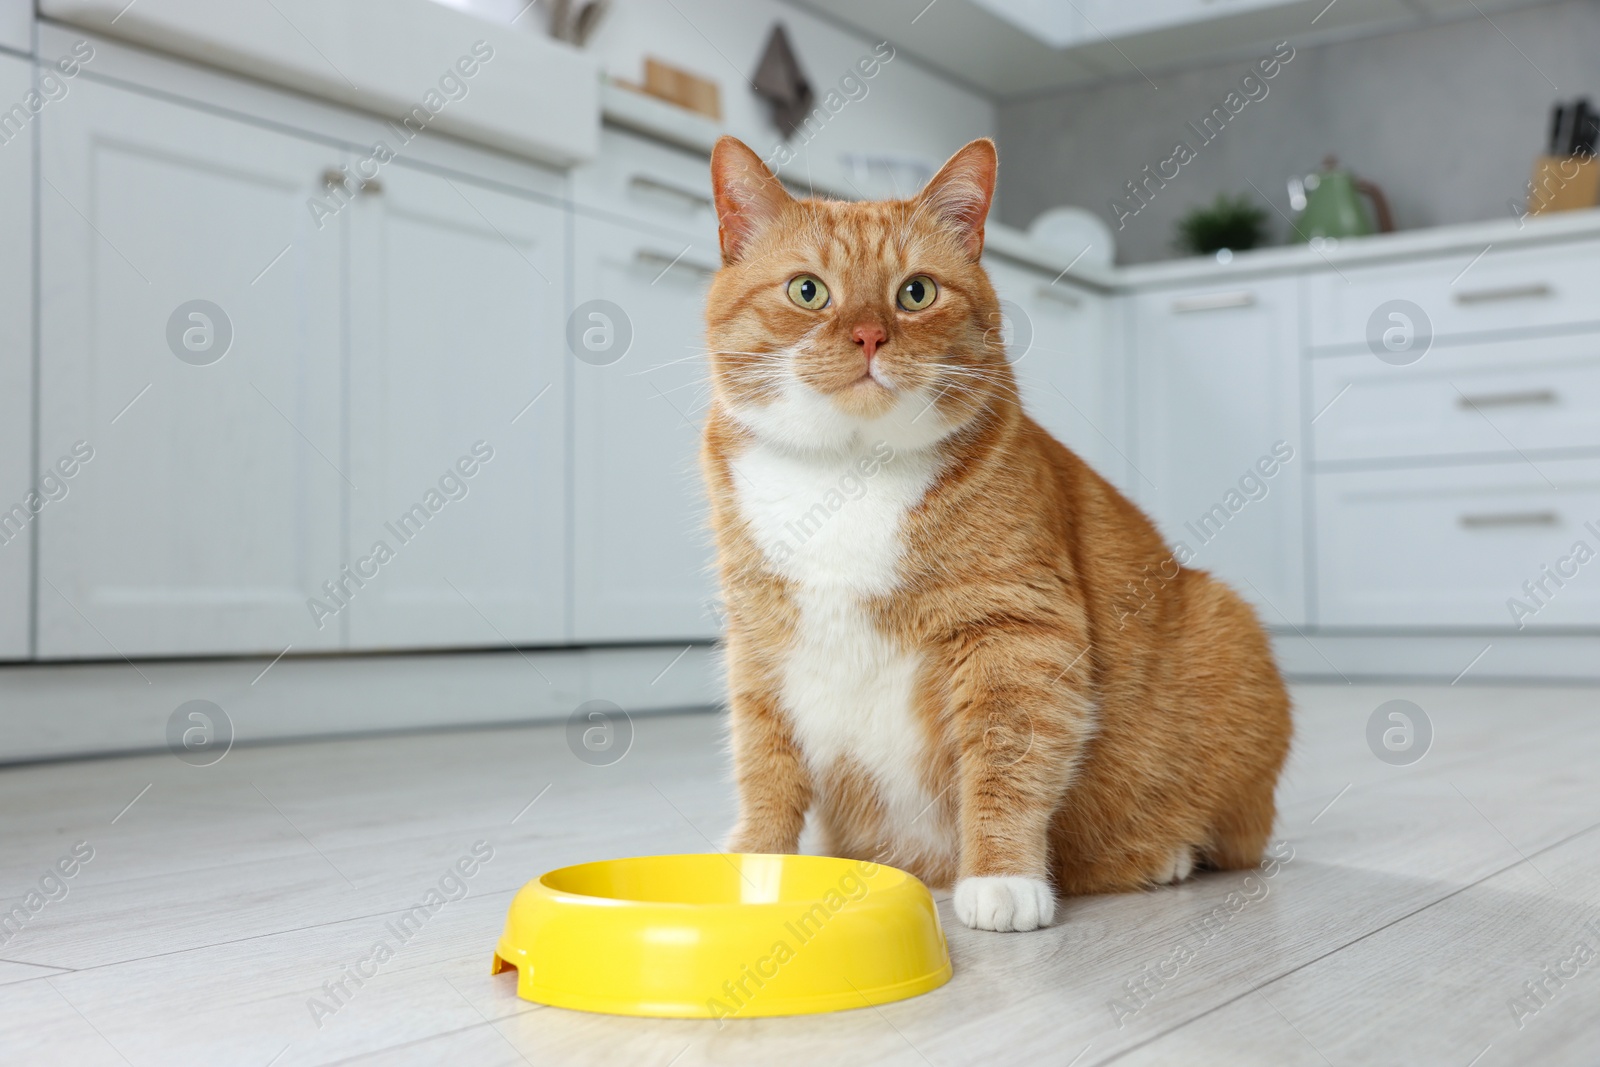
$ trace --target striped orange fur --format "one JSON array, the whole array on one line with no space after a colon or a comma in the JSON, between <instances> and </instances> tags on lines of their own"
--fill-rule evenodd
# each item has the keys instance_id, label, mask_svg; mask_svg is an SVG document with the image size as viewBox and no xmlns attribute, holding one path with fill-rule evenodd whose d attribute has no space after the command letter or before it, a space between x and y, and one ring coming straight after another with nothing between
<instances>
[{"instance_id":1,"label":"striped orange fur","mask_svg":"<svg viewBox=\"0 0 1600 1067\"><path fill-rule=\"evenodd\" d=\"M708 294L707 319L713 398L702 450L726 609L732 751L741 811L728 848L748 852L794 852L810 818L826 851L904 866L934 886L954 885L956 914L975 928L1029 929L1051 922L1057 894L1117 892L1180 879L1194 867L1241 868L1257 864L1274 822L1274 786L1290 745L1289 702L1262 628L1242 599L1203 572L1180 567L1141 511L1026 415L998 334L999 303L979 259L997 165L993 143L981 139L960 150L916 198L860 204L791 197L744 144L724 137L711 159L724 262ZM828 296L812 309L792 298L790 282L804 275ZM899 295L917 277L932 285L932 303L911 311Z\"/></svg>"}]
</instances>

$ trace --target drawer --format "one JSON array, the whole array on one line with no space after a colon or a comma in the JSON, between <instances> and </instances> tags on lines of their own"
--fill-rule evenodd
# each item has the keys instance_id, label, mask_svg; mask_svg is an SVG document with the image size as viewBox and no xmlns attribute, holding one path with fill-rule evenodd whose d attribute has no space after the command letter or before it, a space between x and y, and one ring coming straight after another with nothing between
<instances>
[{"instance_id":1,"label":"drawer","mask_svg":"<svg viewBox=\"0 0 1600 1067\"><path fill-rule=\"evenodd\" d=\"M600 154L594 161L572 171L573 201L582 206L657 227L674 230L701 241L709 237L714 247L718 230L707 158L609 128L602 130Z\"/></svg>"},{"instance_id":2,"label":"drawer","mask_svg":"<svg viewBox=\"0 0 1600 1067\"><path fill-rule=\"evenodd\" d=\"M1592 296L1600 287L1600 242L1489 251L1474 263L1470 253L1439 260L1359 268L1342 268L1342 273L1319 273L1310 280L1310 344L1315 347L1355 345L1366 347L1370 329L1379 337L1394 325L1439 337L1520 329L1561 327L1600 321L1600 306ZM1399 299L1420 307L1428 322L1410 325L1390 318L1385 305Z\"/></svg>"},{"instance_id":3,"label":"drawer","mask_svg":"<svg viewBox=\"0 0 1600 1067\"><path fill-rule=\"evenodd\" d=\"M1412 366L1391 366L1366 353L1312 359L1313 439L1318 462L1502 454L1554 449L1600 448L1600 333L1436 348Z\"/></svg>"},{"instance_id":4,"label":"drawer","mask_svg":"<svg viewBox=\"0 0 1600 1067\"><path fill-rule=\"evenodd\" d=\"M1517 630L1557 627L1600 628L1600 460L1539 461L1537 468L1520 460L1506 463L1398 471L1321 473L1315 476L1318 624L1324 626L1465 628Z\"/></svg>"}]
</instances>

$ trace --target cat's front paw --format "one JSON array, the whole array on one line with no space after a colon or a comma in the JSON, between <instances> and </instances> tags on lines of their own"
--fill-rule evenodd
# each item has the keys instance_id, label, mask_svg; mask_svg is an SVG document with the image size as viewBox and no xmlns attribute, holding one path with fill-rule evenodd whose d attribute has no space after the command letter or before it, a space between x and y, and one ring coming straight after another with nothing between
<instances>
[{"instance_id":1,"label":"cat's front paw","mask_svg":"<svg viewBox=\"0 0 1600 1067\"><path fill-rule=\"evenodd\" d=\"M727 838L722 851L727 854L795 854L798 850L798 842L791 842L780 839L774 835L736 827Z\"/></svg>"},{"instance_id":2,"label":"cat's front paw","mask_svg":"<svg viewBox=\"0 0 1600 1067\"><path fill-rule=\"evenodd\" d=\"M997 931L1030 931L1050 924L1054 916L1055 898L1051 885L1045 881L1023 876L975 876L960 879L954 888L953 905L958 918L970 928Z\"/></svg>"}]
</instances>

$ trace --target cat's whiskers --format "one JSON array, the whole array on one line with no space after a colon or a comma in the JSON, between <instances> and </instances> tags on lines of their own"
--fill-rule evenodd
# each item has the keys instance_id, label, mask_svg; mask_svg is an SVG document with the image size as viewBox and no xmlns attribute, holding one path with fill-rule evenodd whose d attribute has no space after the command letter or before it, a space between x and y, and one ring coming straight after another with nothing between
<instances>
[{"instance_id":1,"label":"cat's whiskers","mask_svg":"<svg viewBox=\"0 0 1600 1067\"><path fill-rule=\"evenodd\" d=\"M1005 376L999 368L953 364L936 364L931 365L937 372L986 378L992 380L1002 380Z\"/></svg>"},{"instance_id":2,"label":"cat's whiskers","mask_svg":"<svg viewBox=\"0 0 1600 1067\"><path fill-rule=\"evenodd\" d=\"M705 379L682 383L678 385L663 389L658 386L656 390L663 396L686 389L698 387L709 383L709 379Z\"/></svg>"},{"instance_id":3,"label":"cat's whiskers","mask_svg":"<svg viewBox=\"0 0 1600 1067\"><path fill-rule=\"evenodd\" d=\"M686 363L699 359L711 352L702 349L682 358L667 361L639 371L632 372L627 376L641 376Z\"/></svg>"},{"instance_id":4,"label":"cat's whiskers","mask_svg":"<svg viewBox=\"0 0 1600 1067\"><path fill-rule=\"evenodd\" d=\"M978 386L985 386L1011 396L1018 396L1018 388L1013 378L999 372L985 369L948 366L935 366L934 371L934 382L945 381L948 391L954 391L961 395L975 395L979 390Z\"/></svg>"},{"instance_id":5,"label":"cat's whiskers","mask_svg":"<svg viewBox=\"0 0 1600 1067\"><path fill-rule=\"evenodd\" d=\"M1005 370L998 366L971 364L944 363L934 365L941 371L956 373L987 378L993 380L1002 380L1007 376Z\"/></svg>"}]
</instances>

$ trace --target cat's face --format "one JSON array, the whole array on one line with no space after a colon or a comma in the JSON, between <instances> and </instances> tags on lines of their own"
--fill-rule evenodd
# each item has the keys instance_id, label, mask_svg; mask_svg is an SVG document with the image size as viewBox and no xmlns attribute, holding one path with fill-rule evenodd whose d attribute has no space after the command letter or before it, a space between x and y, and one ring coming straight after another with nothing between
<instances>
[{"instance_id":1,"label":"cat's face","mask_svg":"<svg viewBox=\"0 0 1600 1067\"><path fill-rule=\"evenodd\" d=\"M975 417L997 394L1015 392L1000 339L998 302L980 262L983 225L993 188L996 158L990 141L975 142L958 153L915 199L867 203L793 199L743 143L725 137L712 157L724 262L708 298L708 339L714 391L730 415L759 436L796 449L834 449L883 439L898 447L921 447L941 439Z\"/></svg>"}]
</instances>

